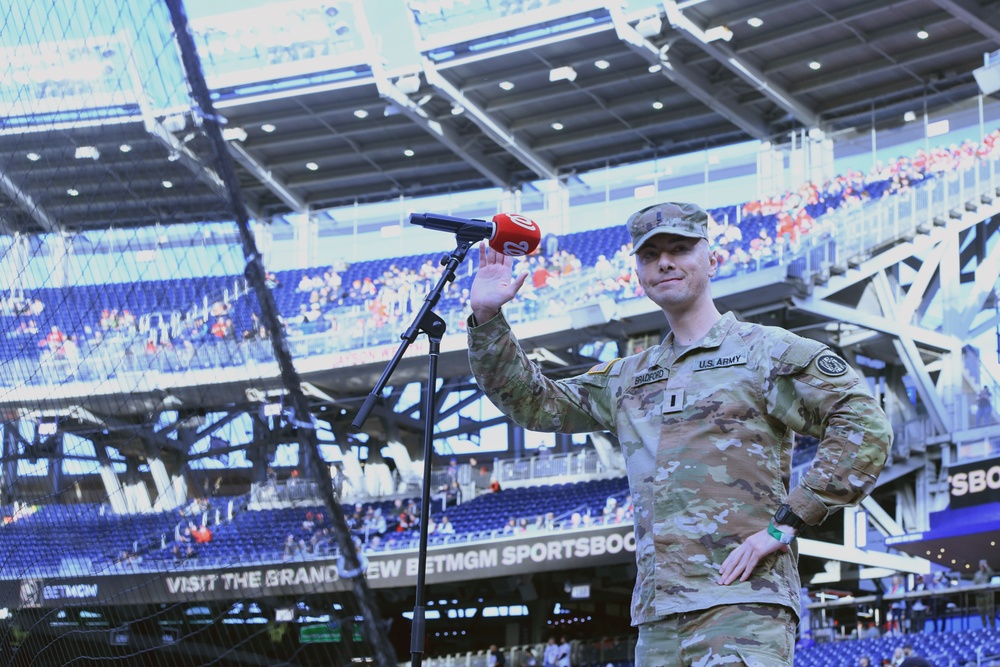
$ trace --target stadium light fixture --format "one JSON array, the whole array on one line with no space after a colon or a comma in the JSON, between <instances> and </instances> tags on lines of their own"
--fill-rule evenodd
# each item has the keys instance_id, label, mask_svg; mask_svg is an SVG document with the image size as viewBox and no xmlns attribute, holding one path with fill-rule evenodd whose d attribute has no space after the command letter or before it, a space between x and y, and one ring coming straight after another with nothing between
<instances>
[{"instance_id":1,"label":"stadium light fixture","mask_svg":"<svg viewBox=\"0 0 1000 667\"><path fill-rule=\"evenodd\" d=\"M100 152L95 146L80 146L75 149L74 157L77 159L87 159L98 160L100 157Z\"/></svg>"},{"instance_id":2,"label":"stadium light fixture","mask_svg":"<svg viewBox=\"0 0 1000 667\"><path fill-rule=\"evenodd\" d=\"M73 188L70 188L66 191L69 196L73 197L77 197L80 193L77 189Z\"/></svg>"},{"instance_id":3,"label":"stadium light fixture","mask_svg":"<svg viewBox=\"0 0 1000 667\"><path fill-rule=\"evenodd\" d=\"M565 126L560 122L556 121L551 124L552 129L559 131L563 130Z\"/></svg>"},{"instance_id":4,"label":"stadium light fixture","mask_svg":"<svg viewBox=\"0 0 1000 667\"><path fill-rule=\"evenodd\" d=\"M399 90L405 94L411 94L415 93L420 89L421 81L419 74L412 74L399 77L396 82L396 85Z\"/></svg>"},{"instance_id":5,"label":"stadium light fixture","mask_svg":"<svg viewBox=\"0 0 1000 667\"><path fill-rule=\"evenodd\" d=\"M659 110L663 109L664 105L661 100L655 100L652 104L652 108L656 110Z\"/></svg>"},{"instance_id":6,"label":"stadium light fixture","mask_svg":"<svg viewBox=\"0 0 1000 667\"><path fill-rule=\"evenodd\" d=\"M564 80L566 81L573 82L577 78L577 74L575 70L572 66L562 66L551 69L549 73L549 82L555 82Z\"/></svg>"},{"instance_id":7,"label":"stadium light fixture","mask_svg":"<svg viewBox=\"0 0 1000 667\"><path fill-rule=\"evenodd\" d=\"M276 125L269 123L265 123L261 125L261 130L266 133L273 133L276 129Z\"/></svg>"},{"instance_id":8,"label":"stadium light fixture","mask_svg":"<svg viewBox=\"0 0 1000 667\"><path fill-rule=\"evenodd\" d=\"M815 60L810 62L808 66L813 70L819 70L822 66L822 65L819 61L815 61Z\"/></svg>"},{"instance_id":9,"label":"stadium light fixture","mask_svg":"<svg viewBox=\"0 0 1000 667\"><path fill-rule=\"evenodd\" d=\"M411 148L405 148L403 151L404 156L409 157L413 157L415 153L414 152Z\"/></svg>"},{"instance_id":10,"label":"stadium light fixture","mask_svg":"<svg viewBox=\"0 0 1000 667\"><path fill-rule=\"evenodd\" d=\"M764 22L761 18L757 17L752 17L747 20L748 25L754 28L758 28L762 26Z\"/></svg>"},{"instance_id":11,"label":"stadium light fixture","mask_svg":"<svg viewBox=\"0 0 1000 667\"><path fill-rule=\"evenodd\" d=\"M131 145L127 143L122 143L119 147L120 152L124 153L128 153L132 150L132 146Z\"/></svg>"},{"instance_id":12,"label":"stadium light fixture","mask_svg":"<svg viewBox=\"0 0 1000 667\"><path fill-rule=\"evenodd\" d=\"M172 181L168 180L163 180L162 182L162 186L166 189L170 189L174 186L173 185Z\"/></svg>"},{"instance_id":13,"label":"stadium light fixture","mask_svg":"<svg viewBox=\"0 0 1000 667\"><path fill-rule=\"evenodd\" d=\"M499 86L502 90L507 91L511 90L516 86L513 82L505 80L500 83Z\"/></svg>"},{"instance_id":14,"label":"stadium light fixture","mask_svg":"<svg viewBox=\"0 0 1000 667\"><path fill-rule=\"evenodd\" d=\"M660 34L663 24L662 18L658 15L643 18L635 26L636 32L644 38L649 39Z\"/></svg>"},{"instance_id":15,"label":"stadium light fixture","mask_svg":"<svg viewBox=\"0 0 1000 667\"><path fill-rule=\"evenodd\" d=\"M916 37L921 40L925 40L929 38L929 33L923 27L916 32Z\"/></svg>"},{"instance_id":16,"label":"stadium light fixture","mask_svg":"<svg viewBox=\"0 0 1000 667\"><path fill-rule=\"evenodd\" d=\"M731 30L726 26L717 26L704 31L704 39L705 43L708 43L720 40L728 42L732 40L733 34Z\"/></svg>"},{"instance_id":17,"label":"stadium light fixture","mask_svg":"<svg viewBox=\"0 0 1000 667\"><path fill-rule=\"evenodd\" d=\"M319 169L319 165L317 163L313 162L308 162L305 166L308 170L313 171L315 171Z\"/></svg>"},{"instance_id":18,"label":"stadium light fixture","mask_svg":"<svg viewBox=\"0 0 1000 667\"><path fill-rule=\"evenodd\" d=\"M916 120L916 115L914 111L910 110L905 112L903 118L904 122L912 122Z\"/></svg>"},{"instance_id":19,"label":"stadium light fixture","mask_svg":"<svg viewBox=\"0 0 1000 667\"><path fill-rule=\"evenodd\" d=\"M454 104L451 109L451 114L456 116L463 114L465 110L464 107L458 104Z\"/></svg>"},{"instance_id":20,"label":"stadium light fixture","mask_svg":"<svg viewBox=\"0 0 1000 667\"><path fill-rule=\"evenodd\" d=\"M604 59L600 59L596 61L595 60L594 65L597 69L604 70L608 69L610 66L610 62Z\"/></svg>"},{"instance_id":21,"label":"stadium light fixture","mask_svg":"<svg viewBox=\"0 0 1000 667\"><path fill-rule=\"evenodd\" d=\"M34 152L30 152L26 154L26 158L30 161L34 162L40 160L41 157L40 154Z\"/></svg>"},{"instance_id":22,"label":"stadium light fixture","mask_svg":"<svg viewBox=\"0 0 1000 667\"><path fill-rule=\"evenodd\" d=\"M353 115L359 119L364 119L368 117L369 113L366 109L358 109L353 112Z\"/></svg>"},{"instance_id":23,"label":"stadium light fixture","mask_svg":"<svg viewBox=\"0 0 1000 667\"><path fill-rule=\"evenodd\" d=\"M223 139L226 141L237 141L241 142L245 141L248 135L245 129L241 127L233 127L231 128L224 128L222 131Z\"/></svg>"}]
</instances>

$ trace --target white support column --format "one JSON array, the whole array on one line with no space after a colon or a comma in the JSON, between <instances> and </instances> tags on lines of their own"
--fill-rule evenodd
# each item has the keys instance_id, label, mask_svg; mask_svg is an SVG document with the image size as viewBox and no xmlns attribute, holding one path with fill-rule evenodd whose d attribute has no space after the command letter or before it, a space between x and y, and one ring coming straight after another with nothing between
<instances>
[{"instance_id":1,"label":"white support column","mask_svg":"<svg viewBox=\"0 0 1000 667\"><path fill-rule=\"evenodd\" d=\"M545 205L544 218L546 226L555 234L566 234L572 231L569 224L570 217L569 210L569 191L566 184L556 179L551 179L543 182L541 186L545 194Z\"/></svg>"},{"instance_id":2,"label":"white support column","mask_svg":"<svg viewBox=\"0 0 1000 667\"><path fill-rule=\"evenodd\" d=\"M0 254L0 274L14 296L24 289L25 276L30 252L28 237L19 233L11 237L3 237L3 250Z\"/></svg>"},{"instance_id":3,"label":"white support column","mask_svg":"<svg viewBox=\"0 0 1000 667\"><path fill-rule=\"evenodd\" d=\"M274 238L273 229L270 223L265 221L255 220L253 224L253 232L257 248L263 262L264 266L268 266L274 244Z\"/></svg>"},{"instance_id":4,"label":"white support column","mask_svg":"<svg viewBox=\"0 0 1000 667\"><path fill-rule=\"evenodd\" d=\"M129 513L125 498L125 495L117 477L110 463L101 464L100 470L100 474L107 493L107 498L113 513L120 515Z\"/></svg>"},{"instance_id":5,"label":"white support column","mask_svg":"<svg viewBox=\"0 0 1000 667\"><path fill-rule=\"evenodd\" d=\"M147 460L149 467L157 492L157 497L153 507L159 511L169 511L179 506L183 501L183 499L178 499L175 490L174 481L170 476L166 469L165 465L161 459L156 458Z\"/></svg>"},{"instance_id":6,"label":"white support column","mask_svg":"<svg viewBox=\"0 0 1000 667\"><path fill-rule=\"evenodd\" d=\"M768 197L784 191L786 187L785 168L784 164L785 158L785 151L780 147L768 142L762 142L758 150L758 170L758 185L757 194L758 198Z\"/></svg>"},{"instance_id":7,"label":"white support column","mask_svg":"<svg viewBox=\"0 0 1000 667\"><path fill-rule=\"evenodd\" d=\"M294 234L293 242L296 265L305 267L317 265L318 241L318 223L310 214L290 214L285 217L292 226Z\"/></svg>"},{"instance_id":8,"label":"white support column","mask_svg":"<svg viewBox=\"0 0 1000 667\"><path fill-rule=\"evenodd\" d=\"M152 509L152 505L146 485L141 479L133 484L122 485L122 489L128 513L137 513L148 512Z\"/></svg>"},{"instance_id":9,"label":"white support column","mask_svg":"<svg viewBox=\"0 0 1000 667\"><path fill-rule=\"evenodd\" d=\"M51 259L53 267L50 286L63 287L67 285L69 278L69 261L71 254L71 248L72 242L71 237L61 232L56 232L51 235L50 247L51 247Z\"/></svg>"}]
</instances>

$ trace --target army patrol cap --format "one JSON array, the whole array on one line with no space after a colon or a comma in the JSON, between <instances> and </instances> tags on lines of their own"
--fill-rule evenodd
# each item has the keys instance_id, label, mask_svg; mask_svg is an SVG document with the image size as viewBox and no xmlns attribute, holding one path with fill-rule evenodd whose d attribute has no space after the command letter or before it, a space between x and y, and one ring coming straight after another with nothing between
<instances>
[{"instance_id":1,"label":"army patrol cap","mask_svg":"<svg viewBox=\"0 0 1000 667\"><path fill-rule=\"evenodd\" d=\"M631 216L626 224L632 240L633 248L633 256L644 243L656 234L671 234L694 238L708 239L707 223L708 215L698 204L666 202L658 204L642 209Z\"/></svg>"}]
</instances>

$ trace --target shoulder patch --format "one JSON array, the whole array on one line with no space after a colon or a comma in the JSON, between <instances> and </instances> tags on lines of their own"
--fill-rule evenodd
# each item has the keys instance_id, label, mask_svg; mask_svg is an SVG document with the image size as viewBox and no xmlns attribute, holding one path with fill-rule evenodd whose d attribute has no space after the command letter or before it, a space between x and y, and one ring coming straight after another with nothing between
<instances>
[{"instance_id":1,"label":"shoulder patch","mask_svg":"<svg viewBox=\"0 0 1000 667\"><path fill-rule=\"evenodd\" d=\"M817 358L816 363L818 369L827 376L839 376L845 374L848 370L849 366L846 362L837 356L829 352L823 354Z\"/></svg>"},{"instance_id":2,"label":"shoulder patch","mask_svg":"<svg viewBox=\"0 0 1000 667\"><path fill-rule=\"evenodd\" d=\"M621 360L621 358L617 358L610 361L597 364L586 373L589 375L607 375L615 364L616 363Z\"/></svg>"}]
</instances>

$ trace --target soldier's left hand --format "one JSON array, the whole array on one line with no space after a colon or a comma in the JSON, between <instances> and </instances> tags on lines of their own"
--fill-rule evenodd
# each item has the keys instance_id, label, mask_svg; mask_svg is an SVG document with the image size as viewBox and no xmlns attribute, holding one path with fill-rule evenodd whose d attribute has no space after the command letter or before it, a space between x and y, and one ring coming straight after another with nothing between
<instances>
[{"instance_id":1,"label":"soldier's left hand","mask_svg":"<svg viewBox=\"0 0 1000 667\"><path fill-rule=\"evenodd\" d=\"M760 561L768 555L777 551L787 552L789 548L770 535L767 530L763 529L749 537L728 556L720 568L720 577L718 583L722 585L729 585L738 579L742 581L747 581Z\"/></svg>"}]
</instances>

